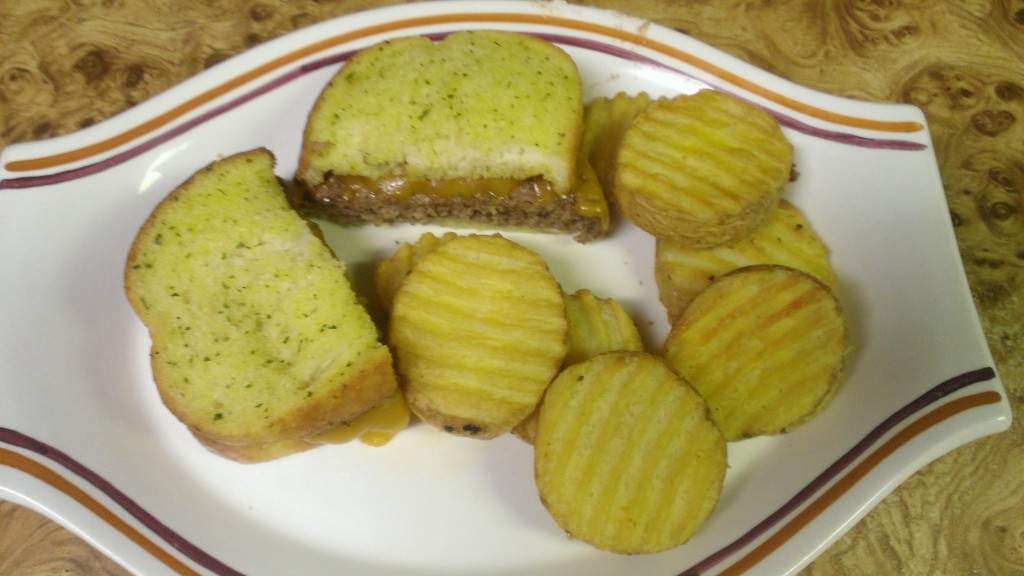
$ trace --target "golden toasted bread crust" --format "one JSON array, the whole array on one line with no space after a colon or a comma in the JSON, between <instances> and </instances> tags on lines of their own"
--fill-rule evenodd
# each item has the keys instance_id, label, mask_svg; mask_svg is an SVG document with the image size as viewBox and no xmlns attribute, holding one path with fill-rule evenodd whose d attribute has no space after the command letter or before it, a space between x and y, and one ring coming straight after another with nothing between
<instances>
[{"instance_id":1,"label":"golden toasted bread crust","mask_svg":"<svg viewBox=\"0 0 1024 576\"><path fill-rule=\"evenodd\" d=\"M254 443L240 444L229 444L206 436L194 430L190 430L195 438L203 447L217 455L242 463L259 463L273 460L308 450L317 447L317 444L300 439L296 440L285 440L261 444Z\"/></svg>"}]
</instances>

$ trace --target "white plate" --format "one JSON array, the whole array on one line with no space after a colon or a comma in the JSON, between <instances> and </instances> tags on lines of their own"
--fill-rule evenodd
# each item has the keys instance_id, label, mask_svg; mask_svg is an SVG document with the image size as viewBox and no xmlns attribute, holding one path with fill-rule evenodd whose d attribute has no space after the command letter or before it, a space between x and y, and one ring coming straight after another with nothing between
<instances>
[{"instance_id":1,"label":"white plate","mask_svg":"<svg viewBox=\"0 0 1024 576\"><path fill-rule=\"evenodd\" d=\"M979 326L960 261L927 127L917 108L848 101L793 85L666 28L597 9L533 2L420 3L356 14L297 31L231 59L108 121L58 139L12 146L3 151L0 181L0 496L30 506L63 523L136 573L452 575L465 574L782 574L803 567L916 469L956 446L1009 427L1011 414ZM157 201L193 172L217 157L263 145L276 152L280 176L293 175L305 116L316 94L348 54L387 37L497 27L537 34L562 46L578 61L588 97L643 90L656 94L688 93L706 87L727 91L776 113L795 146L800 177L788 193L831 247L855 343L848 382L825 413L789 435L732 444L725 490L714 514L691 542L663 554L628 557L603 553L567 538L545 512L534 491L530 447L512 437L486 442L455 438L418 424L381 450L356 444L321 448L266 464L240 465L206 453L160 404L149 374L147 335L122 295L123 260L134 234ZM621 226L611 238L584 246L561 236L511 235L546 257L566 291L584 287L624 302L656 349L667 330L652 278L652 240L631 227ZM413 227L343 229L327 226L328 239L362 279L371 262L422 231Z\"/></svg>"}]
</instances>

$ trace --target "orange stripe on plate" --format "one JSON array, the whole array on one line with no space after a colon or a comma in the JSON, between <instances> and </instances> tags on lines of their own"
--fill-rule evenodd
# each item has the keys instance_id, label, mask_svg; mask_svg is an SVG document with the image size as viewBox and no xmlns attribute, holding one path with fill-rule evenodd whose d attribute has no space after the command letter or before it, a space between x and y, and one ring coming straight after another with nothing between
<instances>
[{"instance_id":1,"label":"orange stripe on plate","mask_svg":"<svg viewBox=\"0 0 1024 576\"><path fill-rule=\"evenodd\" d=\"M99 142L70 151L38 158L10 162L5 166L9 171L18 172L45 169L85 159L105 152L156 130L202 105L240 86L302 58L345 43L374 35L412 27L472 21L550 25L596 33L643 46L693 66L776 103L806 115L840 125L881 131L903 133L920 131L923 127L920 123L912 121L879 121L840 114L812 106L777 93L685 52L638 34L612 27L560 17L532 14L498 13L490 14L460 13L414 18L376 25L319 41L274 59L203 93L139 125Z\"/></svg>"},{"instance_id":2,"label":"orange stripe on plate","mask_svg":"<svg viewBox=\"0 0 1024 576\"><path fill-rule=\"evenodd\" d=\"M1003 396L993 391L987 391L960 398L945 404L918 419L896 434L863 460L846 475L841 478L819 497L802 510L775 533L732 565L721 572L718 576L736 576L744 573L775 551L834 503L878 465L898 449L923 432L960 413L976 407L1000 402Z\"/></svg>"},{"instance_id":3,"label":"orange stripe on plate","mask_svg":"<svg viewBox=\"0 0 1024 576\"><path fill-rule=\"evenodd\" d=\"M51 469L30 458L0 447L0 465L5 465L22 471L64 493L120 532L176 573L185 576L200 576L193 570L149 539L80 488Z\"/></svg>"},{"instance_id":4,"label":"orange stripe on plate","mask_svg":"<svg viewBox=\"0 0 1024 576\"><path fill-rule=\"evenodd\" d=\"M592 32L615 38L648 48L702 70L776 103L809 116L841 125L887 132L908 133L920 131L925 127L917 121L885 121L868 119L846 115L822 109L780 94L746 79L679 49L651 39L644 35L598 24L553 17L534 17L530 15L501 15L509 21L522 21L540 23L556 22L563 27Z\"/></svg>"}]
</instances>

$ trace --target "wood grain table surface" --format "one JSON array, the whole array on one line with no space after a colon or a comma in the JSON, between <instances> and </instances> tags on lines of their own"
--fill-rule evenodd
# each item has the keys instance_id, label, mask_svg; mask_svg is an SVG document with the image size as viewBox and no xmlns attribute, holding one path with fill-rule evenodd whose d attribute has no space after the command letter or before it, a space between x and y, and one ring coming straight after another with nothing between
<instances>
[{"instance_id":1,"label":"wood grain table surface","mask_svg":"<svg viewBox=\"0 0 1024 576\"><path fill-rule=\"evenodd\" d=\"M1024 575L1024 143L1024 0L599 0L588 4L633 14L680 31L782 77L824 92L862 100L911 103L923 109L929 123L960 250L987 339L1014 409L1013 428L955 450L912 476L803 572L808 575ZM0 0L0 146L70 133L123 111L228 57L274 37L329 18L397 2L357 0ZM122 575L126 571L65 529L27 509L4 501L0 506L0 575Z\"/></svg>"}]
</instances>

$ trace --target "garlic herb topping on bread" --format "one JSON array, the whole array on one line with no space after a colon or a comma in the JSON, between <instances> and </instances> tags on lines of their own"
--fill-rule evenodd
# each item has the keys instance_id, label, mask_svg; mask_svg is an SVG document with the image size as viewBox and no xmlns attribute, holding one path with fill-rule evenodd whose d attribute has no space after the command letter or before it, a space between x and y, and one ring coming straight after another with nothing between
<instances>
[{"instance_id":1,"label":"garlic herb topping on bread","mask_svg":"<svg viewBox=\"0 0 1024 576\"><path fill-rule=\"evenodd\" d=\"M145 221L130 250L125 273L125 290L133 309L148 329L152 340L151 359L153 376L163 402L206 446L227 456L247 460L280 456L305 446L301 441L356 418L397 391L390 350L379 341L377 329L350 286L344 266L311 228L289 205L273 169L274 159L268 150L258 149L213 162L169 194Z\"/></svg>"},{"instance_id":2,"label":"garlic herb topping on bread","mask_svg":"<svg viewBox=\"0 0 1024 576\"><path fill-rule=\"evenodd\" d=\"M471 31L455 33L438 42L419 36L389 40L360 51L341 68L319 96L305 127L293 202L303 213L345 223L438 222L573 233L582 240L600 237L607 226L607 208L602 194L591 187L576 190L583 111L582 84L574 61L556 45L528 35L501 31Z\"/></svg>"}]
</instances>

